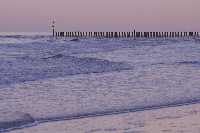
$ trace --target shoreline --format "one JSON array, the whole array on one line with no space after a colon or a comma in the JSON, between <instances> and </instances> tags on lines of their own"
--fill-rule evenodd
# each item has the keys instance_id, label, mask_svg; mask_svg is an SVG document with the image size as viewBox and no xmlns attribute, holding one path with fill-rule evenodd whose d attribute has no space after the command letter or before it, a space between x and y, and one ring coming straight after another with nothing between
<instances>
[{"instance_id":1,"label":"shoreline","mask_svg":"<svg viewBox=\"0 0 200 133\"><path fill-rule=\"evenodd\" d=\"M181 115L180 114L188 111L189 110L193 112L197 112L200 117L200 104L199 102L197 103L190 103L180 105L176 105L161 107L153 108L144 110L124 112L122 113L118 113L103 115L90 116L86 117L74 118L69 119L67 118L54 120L37 122L17 128L5 131L7 133L24 133L28 132L32 133L31 130L33 130L38 129L38 133L42 133L44 132L40 132L40 129L45 127L42 126L49 126L46 129L48 133L52 133L48 130L53 126L58 126L58 128L59 128L71 123L76 122L87 120L92 121L96 121L101 123L101 119L106 119L110 121L113 119L113 121L115 121L114 119L119 117L119 119L123 119L124 116L131 115L131 118L133 115L134 119L136 114L136 116L139 114L146 114L150 116L151 117L153 111L154 114L159 116L160 112L166 111L167 112L177 112L178 115ZM174 117L172 116L171 116L167 113L163 113L163 115L167 114L170 116L164 116L167 117ZM177 117L177 119L182 117L179 116L175 116ZM200 126L200 120L197 124ZM55 129L55 131L58 130L60 129ZM113 132L109 132L107 133L111 133ZM135 118L138 119L138 117ZM173 120L176 121L176 119ZM90 128L90 126L87 127ZM80 133L82 133L81 130ZM191 119L193 118L188 118ZM35 132L34 130L33 133ZM64 130L63 133L65 132ZM86 126L85 128L87 128Z\"/></svg>"}]
</instances>

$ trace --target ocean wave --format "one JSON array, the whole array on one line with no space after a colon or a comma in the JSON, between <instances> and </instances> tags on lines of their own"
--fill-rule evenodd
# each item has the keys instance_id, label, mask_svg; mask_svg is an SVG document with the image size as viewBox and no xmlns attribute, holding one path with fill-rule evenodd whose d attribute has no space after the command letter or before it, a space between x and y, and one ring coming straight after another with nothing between
<instances>
[{"instance_id":1,"label":"ocean wave","mask_svg":"<svg viewBox=\"0 0 200 133\"><path fill-rule=\"evenodd\" d=\"M0 133L3 132L8 131L19 128L21 127L21 128L29 125L33 125L36 121L34 119L30 114L21 112L15 112L9 113L11 112L7 112L3 115L5 116L1 116L0 123Z\"/></svg>"},{"instance_id":2,"label":"ocean wave","mask_svg":"<svg viewBox=\"0 0 200 133\"><path fill-rule=\"evenodd\" d=\"M106 60L102 60L93 58L79 58L71 56L65 56L61 54L57 54L49 57L44 57L40 59L34 58L30 58L25 56L20 58L16 58L15 60L1 61L0 68L1 73L0 74L0 85L5 85L14 84L22 82L31 81L49 78L63 77L69 75L85 74L94 73L101 73L106 72L119 71L131 69L131 67L125 63L119 62L111 62Z\"/></svg>"}]
</instances>

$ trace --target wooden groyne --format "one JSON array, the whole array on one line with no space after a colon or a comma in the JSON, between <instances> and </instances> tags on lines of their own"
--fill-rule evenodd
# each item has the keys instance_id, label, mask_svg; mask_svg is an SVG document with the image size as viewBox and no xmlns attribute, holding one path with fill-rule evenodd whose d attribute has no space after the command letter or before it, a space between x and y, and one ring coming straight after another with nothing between
<instances>
[{"instance_id":1,"label":"wooden groyne","mask_svg":"<svg viewBox=\"0 0 200 133\"><path fill-rule=\"evenodd\" d=\"M136 32L135 30L132 32L55 32L54 30L53 35L55 37L69 37L84 38L82 37L89 38L122 38L171 38L188 37L198 37L200 36L199 32Z\"/></svg>"},{"instance_id":2,"label":"wooden groyne","mask_svg":"<svg viewBox=\"0 0 200 133\"><path fill-rule=\"evenodd\" d=\"M53 37L61 37L78 38L178 38L189 37L191 38L198 37L200 36L199 32L139 32L135 30L128 32L56 32L55 29L55 21L52 22L52 27Z\"/></svg>"}]
</instances>

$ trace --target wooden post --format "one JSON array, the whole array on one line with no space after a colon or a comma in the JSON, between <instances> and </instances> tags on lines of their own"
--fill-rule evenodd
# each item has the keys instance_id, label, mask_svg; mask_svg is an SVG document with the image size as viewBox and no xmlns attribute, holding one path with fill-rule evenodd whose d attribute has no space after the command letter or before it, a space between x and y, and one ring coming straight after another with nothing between
<instances>
[{"instance_id":1,"label":"wooden post","mask_svg":"<svg viewBox=\"0 0 200 133\"><path fill-rule=\"evenodd\" d=\"M85 37L86 33L87 32L83 32L83 36L85 39L86 35Z\"/></svg>"},{"instance_id":2,"label":"wooden post","mask_svg":"<svg viewBox=\"0 0 200 133\"><path fill-rule=\"evenodd\" d=\"M194 34L195 38L197 36L197 32L195 32Z\"/></svg>"},{"instance_id":3,"label":"wooden post","mask_svg":"<svg viewBox=\"0 0 200 133\"><path fill-rule=\"evenodd\" d=\"M75 32L72 32L72 37L76 37L76 36Z\"/></svg>"},{"instance_id":4,"label":"wooden post","mask_svg":"<svg viewBox=\"0 0 200 133\"><path fill-rule=\"evenodd\" d=\"M136 38L139 38L140 36L140 32L136 32Z\"/></svg>"},{"instance_id":5,"label":"wooden post","mask_svg":"<svg viewBox=\"0 0 200 133\"><path fill-rule=\"evenodd\" d=\"M150 38L152 38L152 32L150 32Z\"/></svg>"},{"instance_id":6,"label":"wooden post","mask_svg":"<svg viewBox=\"0 0 200 133\"><path fill-rule=\"evenodd\" d=\"M82 36L85 37L85 32L82 32Z\"/></svg>"},{"instance_id":7,"label":"wooden post","mask_svg":"<svg viewBox=\"0 0 200 133\"><path fill-rule=\"evenodd\" d=\"M145 39L146 37L147 39L147 35L146 32L143 33Z\"/></svg>"},{"instance_id":8,"label":"wooden post","mask_svg":"<svg viewBox=\"0 0 200 133\"><path fill-rule=\"evenodd\" d=\"M127 32L127 38L130 38L130 32Z\"/></svg>"},{"instance_id":9,"label":"wooden post","mask_svg":"<svg viewBox=\"0 0 200 133\"><path fill-rule=\"evenodd\" d=\"M136 30L134 28L134 39L136 36Z\"/></svg>"},{"instance_id":10,"label":"wooden post","mask_svg":"<svg viewBox=\"0 0 200 133\"><path fill-rule=\"evenodd\" d=\"M82 37L82 32L80 32L80 37Z\"/></svg>"},{"instance_id":11,"label":"wooden post","mask_svg":"<svg viewBox=\"0 0 200 133\"><path fill-rule=\"evenodd\" d=\"M116 38L118 38L118 33L116 31L114 34L115 39Z\"/></svg>"},{"instance_id":12,"label":"wooden post","mask_svg":"<svg viewBox=\"0 0 200 133\"><path fill-rule=\"evenodd\" d=\"M62 32L59 32L60 37L62 37Z\"/></svg>"},{"instance_id":13,"label":"wooden post","mask_svg":"<svg viewBox=\"0 0 200 133\"><path fill-rule=\"evenodd\" d=\"M174 32L172 32L172 37L174 37Z\"/></svg>"},{"instance_id":14,"label":"wooden post","mask_svg":"<svg viewBox=\"0 0 200 133\"><path fill-rule=\"evenodd\" d=\"M147 38L147 32L144 32L144 37Z\"/></svg>"},{"instance_id":15,"label":"wooden post","mask_svg":"<svg viewBox=\"0 0 200 133\"><path fill-rule=\"evenodd\" d=\"M54 38L55 36L55 21L53 19L52 24L52 32Z\"/></svg>"},{"instance_id":16,"label":"wooden post","mask_svg":"<svg viewBox=\"0 0 200 133\"><path fill-rule=\"evenodd\" d=\"M92 37L92 33L90 31L89 33L89 37Z\"/></svg>"},{"instance_id":17,"label":"wooden post","mask_svg":"<svg viewBox=\"0 0 200 133\"><path fill-rule=\"evenodd\" d=\"M122 37L121 36L119 31L118 34L118 38Z\"/></svg>"},{"instance_id":18,"label":"wooden post","mask_svg":"<svg viewBox=\"0 0 200 133\"><path fill-rule=\"evenodd\" d=\"M189 37L192 37L193 36L193 32L189 32Z\"/></svg>"},{"instance_id":19,"label":"wooden post","mask_svg":"<svg viewBox=\"0 0 200 133\"><path fill-rule=\"evenodd\" d=\"M104 33L106 34L106 38L108 38L108 32Z\"/></svg>"},{"instance_id":20,"label":"wooden post","mask_svg":"<svg viewBox=\"0 0 200 133\"><path fill-rule=\"evenodd\" d=\"M111 33L111 38L115 37L114 36L114 33L112 31Z\"/></svg>"}]
</instances>

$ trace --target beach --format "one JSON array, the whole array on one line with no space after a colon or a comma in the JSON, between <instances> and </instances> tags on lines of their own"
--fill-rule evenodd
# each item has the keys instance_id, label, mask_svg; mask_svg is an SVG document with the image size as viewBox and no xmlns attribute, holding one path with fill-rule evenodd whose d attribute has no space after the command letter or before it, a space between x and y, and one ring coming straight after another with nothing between
<instances>
[{"instance_id":1,"label":"beach","mask_svg":"<svg viewBox=\"0 0 200 133\"><path fill-rule=\"evenodd\" d=\"M192 104L190 105L186 105L182 106L165 108L152 110L148 110L136 112L113 115L94 117L79 119L61 121L53 122L42 123L36 126L28 128L12 131L8 133L200 133L200 104Z\"/></svg>"}]
</instances>

